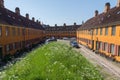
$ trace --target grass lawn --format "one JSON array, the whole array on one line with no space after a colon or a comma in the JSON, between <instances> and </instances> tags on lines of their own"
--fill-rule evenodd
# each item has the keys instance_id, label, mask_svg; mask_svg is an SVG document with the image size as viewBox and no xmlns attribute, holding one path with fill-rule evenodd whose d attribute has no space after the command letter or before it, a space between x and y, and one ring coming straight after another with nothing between
<instances>
[{"instance_id":1,"label":"grass lawn","mask_svg":"<svg viewBox=\"0 0 120 80\"><path fill-rule=\"evenodd\" d=\"M48 44L47 44L33 51L24 58L19 62L18 62L14 65L6 70L2 72L0 72L0 80L2 79L3 80L103 80L102 76L100 75L99 71L97 71L95 67L91 64L81 55L77 52L72 49L71 47L66 45L62 43L57 42L53 42Z\"/></svg>"}]
</instances>

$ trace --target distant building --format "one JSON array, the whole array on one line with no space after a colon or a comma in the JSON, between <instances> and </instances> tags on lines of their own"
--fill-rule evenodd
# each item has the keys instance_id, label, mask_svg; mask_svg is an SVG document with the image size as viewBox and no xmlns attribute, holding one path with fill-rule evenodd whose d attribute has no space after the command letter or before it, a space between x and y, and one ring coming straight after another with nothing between
<instances>
[{"instance_id":1,"label":"distant building","mask_svg":"<svg viewBox=\"0 0 120 80\"><path fill-rule=\"evenodd\" d=\"M47 38L53 37L60 38L67 37L71 38L72 37L76 37L76 30L82 25L77 25L75 22L74 25L66 25L66 23L64 23L63 26L57 26L57 24L54 25L56 26L45 27L45 34Z\"/></svg>"}]
</instances>

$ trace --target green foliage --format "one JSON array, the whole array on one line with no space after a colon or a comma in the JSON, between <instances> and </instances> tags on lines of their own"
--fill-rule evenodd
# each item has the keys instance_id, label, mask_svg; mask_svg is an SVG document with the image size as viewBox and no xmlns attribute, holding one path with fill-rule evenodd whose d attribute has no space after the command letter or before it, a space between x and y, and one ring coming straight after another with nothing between
<instances>
[{"instance_id":1,"label":"green foliage","mask_svg":"<svg viewBox=\"0 0 120 80\"><path fill-rule=\"evenodd\" d=\"M5 80L103 80L103 79L100 74L95 68L95 67L88 62L84 57L77 52L73 50L72 49L72 48L64 44L58 42L54 42L43 46L33 51L24 58L19 62L18 62L10 68L5 71L0 73L0 79Z\"/></svg>"}]
</instances>

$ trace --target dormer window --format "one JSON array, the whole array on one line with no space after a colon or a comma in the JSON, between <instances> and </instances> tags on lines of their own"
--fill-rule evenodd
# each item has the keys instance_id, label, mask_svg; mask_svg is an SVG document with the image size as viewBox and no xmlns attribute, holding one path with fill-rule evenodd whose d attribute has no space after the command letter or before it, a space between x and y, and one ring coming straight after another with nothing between
<instances>
[{"instance_id":1,"label":"dormer window","mask_svg":"<svg viewBox=\"0 0 120 80\"><path fill-rule=\"evenodd\" d=\"M11 17L14 19L15 19L15 17Z\"/></svg>"},{"instance_id":2,"label":"dormer window","mask_svg":"<svg viewBox=\"0 0 120 80\"><path fill-rule=\"evenodd\" d=\"M110 13L107 17L109 18L111 16Z\"/></svg>"},{"instance_id":3,"label":"dormer window","mask_svg":"<svg viewBox=\"0 0 120 80\"><path fill-rule=\"evenodd\" d=\"M102 21L105 19L102 17L101 20Z\"/></svg>"},{"instance_id":4,"label":"dormer window","mask_svg":"<svg viewBox=\"0 0 120 80\"><path fill-rule=\"evenodd\" d=\"M118 11L117 14L120 14L120 11Z\"/></svg>"},{"instance_id":5,"label":"dormer window","mask_svg":"<svg viewBox=\"0 0 120 80\"><path fill-rule=\"evenodd\" d=\"M12 16L8 15L9 18Z\"/></svg>"},{"instance_id":6,"label":"dormer window","mask_svg":"<svg viewBox=\"0 0 120 80\"><path fill-rule=\"evenodd\" d=\"M18 20L21 21L21 19Z\"/></svg>"}]
</instances>

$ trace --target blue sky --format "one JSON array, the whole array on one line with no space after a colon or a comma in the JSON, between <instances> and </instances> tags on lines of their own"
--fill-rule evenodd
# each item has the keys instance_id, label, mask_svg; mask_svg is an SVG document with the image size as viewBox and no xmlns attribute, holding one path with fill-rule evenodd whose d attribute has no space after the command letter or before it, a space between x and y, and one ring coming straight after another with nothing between
<instances>
[{"instance_id":1,"label":"blue sky","mask_svg":"<svg viewBox=\"0 0 120 80\"><path fill-rule=\"evenodd\" d=\"M5 7L13 11L15 11L15 7L19 7L20 9L21 15L25 16L26 13L29 13L30 17L30 20L33 16L34 18L39 20L45 24L53 25L55 24L59 25L63 25L63 23L67 23L65 24L70 25L74 23L75 21L77 24L81 24L83 20L84 22L88 19L94 16L94 11L97 10L98 10L100 14L101 13L104 11L104 7L106 2L110 2L111 3L111 7L112 7L116 6L117 2L117 0L4 0L5 2Z\"/></svg>"}]
</instances>

